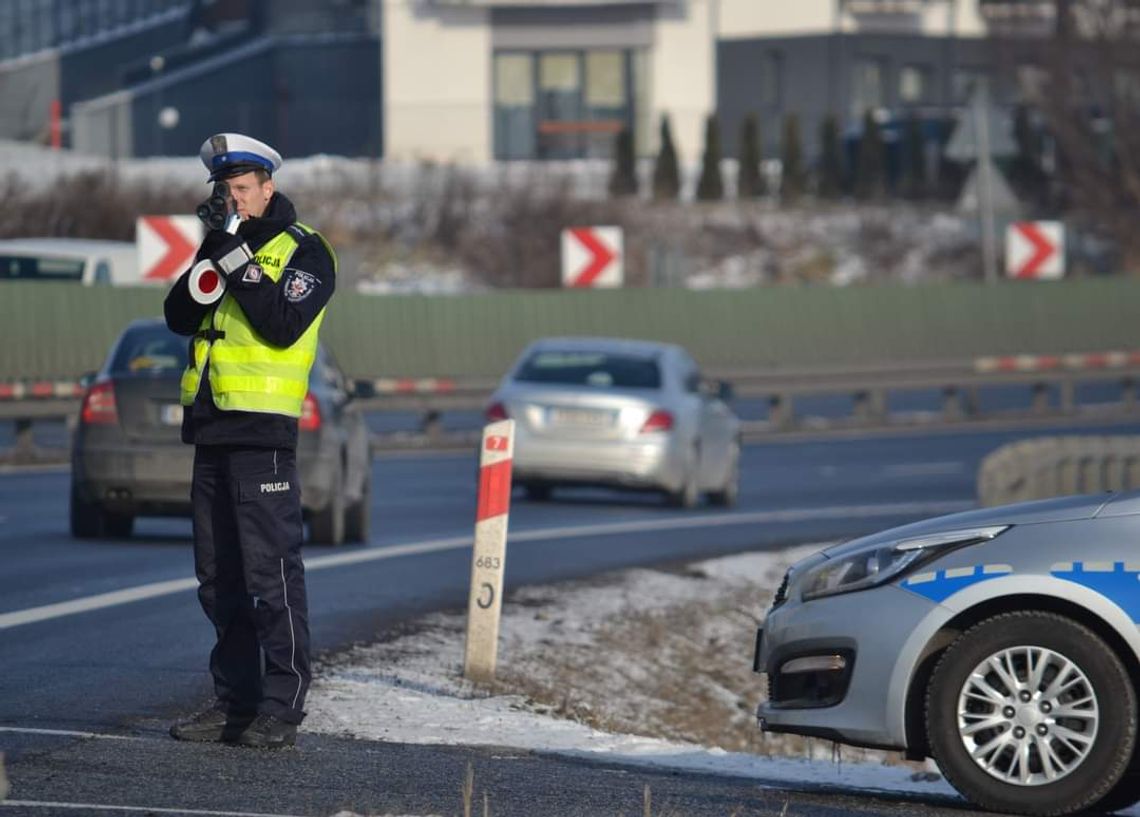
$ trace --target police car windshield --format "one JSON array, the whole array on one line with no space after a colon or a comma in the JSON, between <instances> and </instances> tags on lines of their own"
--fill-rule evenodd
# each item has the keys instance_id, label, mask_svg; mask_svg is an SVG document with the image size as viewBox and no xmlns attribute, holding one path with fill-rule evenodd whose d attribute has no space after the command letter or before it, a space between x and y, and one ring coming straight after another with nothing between
<instances>
[{"instance_id":1,"label":"police car windshield","mask_svg":"<svg viewBox=\"0 0 1140 817\"><path fill-rule=\"evenodd\" d=\"M180 372L187 366L187 339L177 336L164 327L156 326L128 330L117 349L110 368L112 375L148 374Z\"/></svg>"},{"instance_id":2,"label":"police car windshield","mask_svg":"<svg viewBox=\"0 0 1140 817\"><path fill-rule=\"evenodd\" d=\"M659 389L661 385L660 369L656 361L649 358L585 351L559 351L550 350L537 352L524 362L515 377L516 381L568 385L580 385L607 388Z\"/></svg>"}]
</instances>

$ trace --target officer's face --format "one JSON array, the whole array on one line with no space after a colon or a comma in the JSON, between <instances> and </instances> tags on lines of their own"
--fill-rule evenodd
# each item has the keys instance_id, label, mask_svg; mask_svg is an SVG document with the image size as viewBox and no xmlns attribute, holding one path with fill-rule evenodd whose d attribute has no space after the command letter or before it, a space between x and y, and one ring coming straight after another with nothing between
<instances>
[{"instance_id":1,"label":"officer's face","mask_svg":"<svg viewBox=\"0 0 1140 817\"><path fill-rule=\"evenodd\" d=\"M259 218L263 215L274 192L274 185L273 180L269 179L262 183L255 172L251 172L225 179L236 205L237 211L243 221L252 218Z\"/></svg>"}]
</instances>

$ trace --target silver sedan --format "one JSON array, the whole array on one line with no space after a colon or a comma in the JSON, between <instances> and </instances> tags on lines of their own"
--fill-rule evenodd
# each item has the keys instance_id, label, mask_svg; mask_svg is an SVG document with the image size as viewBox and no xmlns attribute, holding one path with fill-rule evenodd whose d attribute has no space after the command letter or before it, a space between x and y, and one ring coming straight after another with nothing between
<instances>
[{"instance_id":1,"label":"silver sedan","mask_svg":"<svg viewBox=\"0 0 1140 817\"><path fill-rule=\"evenodd\" d=\"M535 342L525 350L490 399L487 420L516 419L514 479L534 499L546 499L554 486L591 485L663 492L677 507L695 508L705 494L714 505L729 506L736 501L739 482L739 421L727 405L732 393L727 383L712 385L703 380L695 360L680 346L651 342L597 338L551 338Z\"/></svg>"},{"instance_id":2,"label":"silver sedan","mask_svg":"<svg viewBox=\"0 0 1140 817\"><path fill-rule=\"evenodd\" d=\"M852 744L902 750L915 760L933 756L949 781L971 801L989 810L1031 815L1065 815L1092 808L1111 812L1140 801L1140 755L1137 751L1140 633L1140 492L1054 499L962 513L897 528L824 550L790 568L758 637L754 668L767 674L770 694L757 713L764 730L822 737Z\"/></svg>"}]
</instances>

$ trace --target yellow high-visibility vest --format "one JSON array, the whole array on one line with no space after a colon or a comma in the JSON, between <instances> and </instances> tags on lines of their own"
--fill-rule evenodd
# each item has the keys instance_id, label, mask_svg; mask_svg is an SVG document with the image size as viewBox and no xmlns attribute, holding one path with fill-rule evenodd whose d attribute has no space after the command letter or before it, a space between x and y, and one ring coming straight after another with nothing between
<instances>
[{"instance_id":1,"label":"yellow high-visibility vest","mask_svg":"<svg viewBox=\"0 0 1140 817\"><path fill-rule=\"evenodd\" d=\"M193 339L193 354L181 380L181 405L191 406L199 389L202 369L209 360L208 379L214 403L219 409L279 414L300 418L304 398L308 389L308 378L317 353L318 334L325 312L324 307L294 345L284 348L271 345L251 327L246 316L230 292L226 292L216 308L202 320L199 334ZM298 236L315 234L323 241L336 267L336 257L329 243L311 228L298 223L272 238L255 253L253 260L271 280L277 282L298 245Z\"/></svg>"}]
</instances>

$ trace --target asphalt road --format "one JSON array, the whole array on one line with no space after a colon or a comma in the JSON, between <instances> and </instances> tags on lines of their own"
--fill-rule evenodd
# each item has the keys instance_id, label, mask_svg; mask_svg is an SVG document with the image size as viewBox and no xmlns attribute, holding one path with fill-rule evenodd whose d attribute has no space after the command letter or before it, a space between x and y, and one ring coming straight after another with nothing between
<instances>
[{"instance_id":1,"label":"asphalt road","mask_svg":"<svg viewBox=\"0 0 1140 817\"><path fill-rule=\"evenodd\" d=\"M67 809L72 814L122 814L109 805L299 815L332 814L344 807L364 813L460 813L458 790L468 761L477 767L477 791L489 791L494 814L638 814L645 784L667 813L722 815L757 812L818 815L919 813L914 801L874 797L760 788L751 782L640 771L507 751L356 742L302 734L300 751L273 756L222 747L185 746L164 737L167 721L194 710L210 697L205 663L212 637L192 590L188 521L142 519L130 541L77 542L66 534L68 473L61 469L0 475L0 751L5 751L13 790L0 814L64 814L63 804L104 804L109 808ZM619 566L665 562L849 536L968 506L973 500L975 467L988 451L1019 437L1045 433L1040 431L942 434L748 446L744 455L741 506L728 513L666 509L657 498L569 490L548 503L516 502L512 512L507 587L588 575ZM375 535L368 545L334 550L311 548L306 553L314 647L325 653L390 632L417 612L460 607L466 600L476 467L469 456L381 457L373 465ZM157 594L78 612L41 608L113 592L143 597L143 587ZM922 814L962 813L956 801L924 803ZM1095 433L1138 432L1134 427L1095 429ZM180 581L169 593L154 584Z\"/></svg>"}]
</instances>

